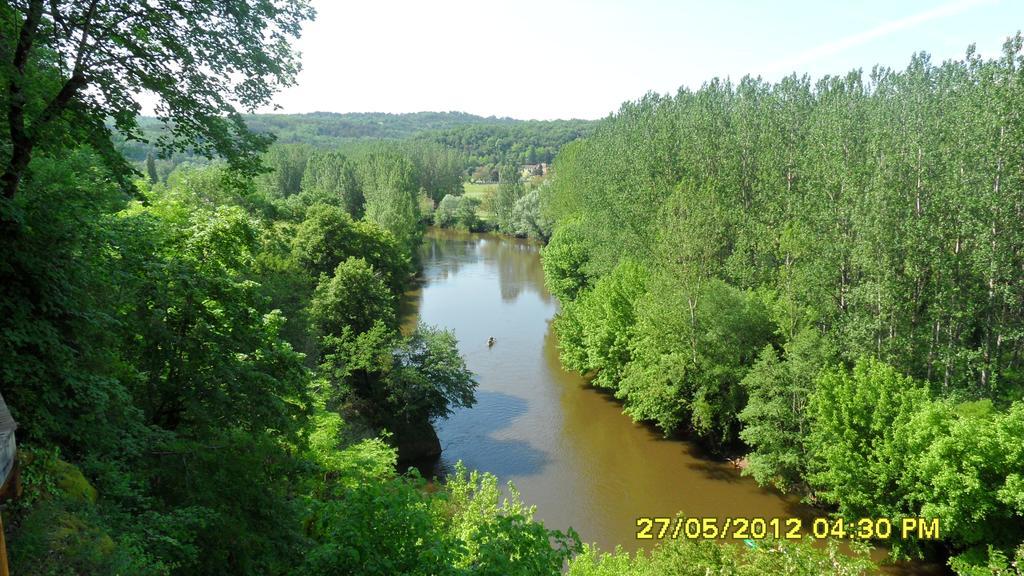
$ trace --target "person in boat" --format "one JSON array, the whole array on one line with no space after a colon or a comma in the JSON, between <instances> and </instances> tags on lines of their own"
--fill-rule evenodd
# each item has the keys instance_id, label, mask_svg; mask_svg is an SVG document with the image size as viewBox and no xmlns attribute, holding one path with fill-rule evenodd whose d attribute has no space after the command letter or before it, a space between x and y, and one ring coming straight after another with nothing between
<instances>
[{"instance_id":1,"label":"person in boat","mask_svg":"<svg viewBox=\"0 0 1024 576\"><path fill-rule=\"evenodd\" d=\"M489 337L487 343L488 347L492 347L495 343L496 341L494 337L492 336L493 337Z\"/></svg>"}]
</instances>

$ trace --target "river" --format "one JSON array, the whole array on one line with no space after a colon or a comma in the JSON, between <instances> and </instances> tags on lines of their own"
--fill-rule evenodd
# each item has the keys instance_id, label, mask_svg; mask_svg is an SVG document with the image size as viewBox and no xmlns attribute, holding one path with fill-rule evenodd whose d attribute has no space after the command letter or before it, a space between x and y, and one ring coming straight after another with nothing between
<instances>
[{"instance_id":1,"label":"river","mask_svg":"<svg viewBox=\"0 0 1024 576\"><path fill-rule=\"evenodd\" d=\"M813 513L793 498L759 486L728 463L709 458L694 443L667 439L648 426L631 422L614 399L586 385L581 376L561 369L551 321L558 309L557 301L545 289L539 255L539 244L495 235L429 229L422 248L422 286L407 296L421 322L453 330L467 364L478 378L477 404L436 423L444 454L428 474L443 475L460 459L469 468L497 474L501 482L512 481L527 503L537 506L536 518L550 528L574 527L584 541L612 551L617 545L632 551L651 542L636 540L638 516L672 517L679 511L690 517L810 517ZM416 314L410 314L405 329L416 322ZM487 345L489 336L497 340L492 348Z\"/></svg>"}]
</instances>

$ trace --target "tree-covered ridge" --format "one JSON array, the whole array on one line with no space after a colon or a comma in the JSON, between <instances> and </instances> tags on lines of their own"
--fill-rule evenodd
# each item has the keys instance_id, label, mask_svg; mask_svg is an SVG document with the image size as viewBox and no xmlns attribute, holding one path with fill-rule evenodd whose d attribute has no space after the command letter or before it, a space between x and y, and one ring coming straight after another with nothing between
<instances>
[{"instance_id":1,"label":"tree-covered ridge","mask_svg":"<svg viewBox=\"0 0 1024 576\"><path fill-rule=\"evenodd\" d=\"M465 155L470 166L477 166L507 164L518 165L552 162L560 149L565 145L590 133L600 121L567 120L539 121L532 120L499 123L483 122L427 132L419 137L438 142L459 151Z\"/></svg>"},{"instance_id":2,"label":"tree-covered ridge","mask_svg":"<svg viewBox=\"0 0 1024 576\"><path fill-rule=\"evenodd\" d=\"M588 133L597 122L579 120L527 121L508 118L482 117L460 112L424 112L400 114L376 113L333 113L318 112L307 114L252 114L239 117L254 134L272 135L279 144L302 144L325 149L337 149L359 141L416 139L441 144L459 153L465 168L508 163L518 165L552 162L560 147ZM168 133L161 119L141 116L137 121L141 140L127 140L119 133L115 138L118 152L137 166L146 162L148 157L157 157L161 151L153 144ZM156 160L165 174L184 161L205 162L202 156L186 149Z\"/></svg>"},{"instance_id":3,"label":"tree-covered ridge","mask_svg":"<svg viewBox=\"0 0 1024 576\"><path fill-rule=\"evenodd\" d=\"M556 323L564 365L593 376L593 384L613 390L633 418L654 422L668 434L684 430L722 449L749 448L749 472L760 482L808 494L850 518L869 516L942 518L945 544L965 573L989 554L996 563L1024 540L1022 411L1024 388L1024 124L1024 57L1020 35L1007 40L1003 57L985 61L969 50L964 60L933 64L925 54L915 55L905 70L876 69L812 81L793 75L773 84L747 77L736 84L718 79L672 96L651 95L626 104L585 138L564 147L542 203L557 225L543 256L548 285L564 304ZM902 542L896 550L915 554L917 542Z\"/></svg>"},{"instance_id":4,"label":"tree-covered ridge","mask_svg":"<svg viewBox=\"0 0 1024 576\"><path fill-rule=\"evenodd\" d=\"M350 140L367 139L384 139L397 140L412 137L428 131L443 131L470 124L504 125L522 122L509 118L482 117L460 112L424 112L400 114L378 113L345 113L316 112L305 114L247 114L242 116L246 126L254 132L274 135L278 143L289 144L303 143L320 147L333 147ZM146 139L152 141L166 131L163 122L157 117L143 116L138 119L139 128ZM126 142L122 141L122 153L132 161L143 161L149 148L141 142Z\"/></svg>"},{"instance_id":5,"label":"tree-covered ridge","mask_svg":"<svg viewBox=\"0 0 1024 576\"><path fill-rule=\"evenodd\" d=\"M461 112L442 112L388 113L369 112L363 113L340 113L318 112L307 114L262 114L246 116L247 125L255 131L274 133L282 143L304 143L317 144L317 138L332 139L403 139L429 132L444 132L470 126L515 126L531 122L504 117L485 117Z\"/></svg>"}]
</instances>

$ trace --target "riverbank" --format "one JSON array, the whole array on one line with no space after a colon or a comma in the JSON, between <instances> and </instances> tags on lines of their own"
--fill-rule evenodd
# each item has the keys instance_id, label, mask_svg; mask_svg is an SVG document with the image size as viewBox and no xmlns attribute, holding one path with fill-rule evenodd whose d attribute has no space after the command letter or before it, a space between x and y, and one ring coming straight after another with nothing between
<instances>
[{"instance_id":1,"label":"riverbank","mask_svg":"<svg viewBox=\"0 0 1024 576\"><path fill-rule=\"evenodd\" d=\"M638 517L672 517L680 512L692 518L800 518L807 528L823 511L803 505L798 498L760 487L731 461L716 458L693 442L665 438L655 427L631 421L614 397L589 385L584 378L561 368L555 335L549 325L559 306L544 286L537 242L491 233L477 234L432 228L426 234L421 254L423 269L418 287L406 294L406 327L421 321L454 330L467 364L480 381L477 406L459 411L436 425L443 451L435 465L421 471L426 475L445 475L461 459L469 468L492 472L503 482L512 481L528 503L537 506L536 516L552 528L574 527L585 542L594 542L607 551L619 546L631 551L652 547L658 541L637 539ZM912 570L889 568L887 574L918 574L923 568L916 564ZM885 550L874 553L875 561L884 560ZM496 344L488 348L487 339L494 336Z\"/></svg>"}]
</instances>

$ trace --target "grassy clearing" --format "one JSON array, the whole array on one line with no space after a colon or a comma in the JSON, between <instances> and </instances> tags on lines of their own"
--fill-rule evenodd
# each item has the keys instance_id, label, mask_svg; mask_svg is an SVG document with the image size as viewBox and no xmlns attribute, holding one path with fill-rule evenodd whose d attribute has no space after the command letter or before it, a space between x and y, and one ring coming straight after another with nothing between
<instances>
[{"instance_id":1,"label":"grassy clearing","mask_svg":"<svg viewBox=\"0 0 1024 576\"><path fill-rule=\"evenodd\" d=\"M494 222L494 214L490 211L491 201L498 190L498 183L487 183L483 184L471 183L463 183L464 193L466 196L478 199L481 203L477 213L480 218L485 221L490 222Z\"/></svg>"},{"instance_id":2,"label":"grassy clearing","mask_svg":"<svg viewBox=\"0 0 1024 576\"><path fill-rule=\"evenodd\" d=\"M465 195L479 199L483 202L488 195L492 195L497 192L498 184L496 183L467 183L469 182L463 184Z\"/></svg>"}]
</instances>

